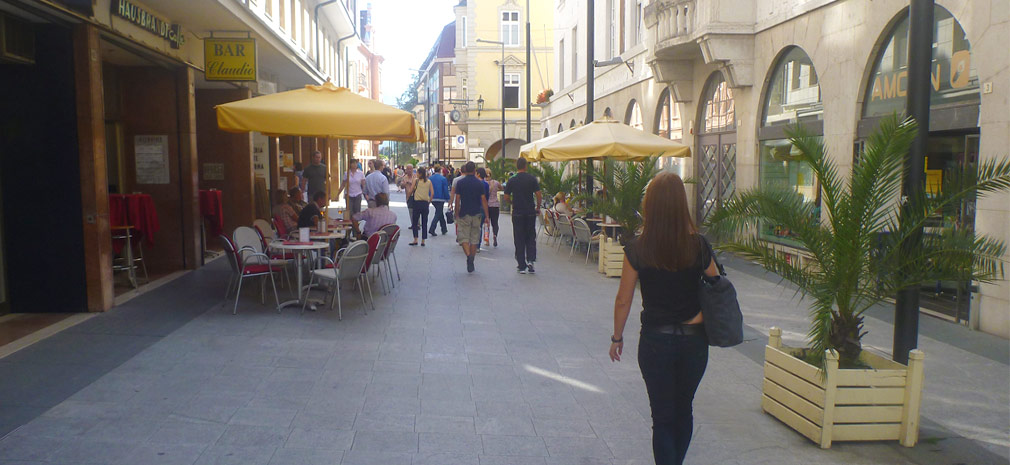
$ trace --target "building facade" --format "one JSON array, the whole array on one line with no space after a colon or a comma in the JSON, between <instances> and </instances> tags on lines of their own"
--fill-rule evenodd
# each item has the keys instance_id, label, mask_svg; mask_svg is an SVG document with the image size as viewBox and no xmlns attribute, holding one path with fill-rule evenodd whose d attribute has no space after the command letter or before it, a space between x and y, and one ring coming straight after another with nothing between
<instances>
[{"instance_id":1,"label":"building facade","mask_svg":"<svg viewBox=\"0 0 1010 465\"><path fill-rule=\"evenodd\" d=\"M809 201L817 202L817 189L811 174L781 155L789 150L783 127L799 123L824 139L831 157L843 173L851 169L855 153L883 116L904 111L907 74L907 0L752 1L704 0L598 0L595 27L597 59L619 57L623 63L596 68L595 115L585 115L585 60L572 55L584 52L586 1L557 1L556 50L559 88L542 119L545 136L607 114L650 132L681 140L693 148L692 160L667 162L666 167L698 181L689 193L698 222L737 191L761 185L787 185ZM951 166L973 164L1004 155L1010 142L1010 58L1005 49L1010 30L1010 11L1004 3L961 0L936 0L930 131L926 183ZM922 308L993 334L1010 337L1010 287L1005 280L982 285L968 297L959 283L923 283ZM955 215L981 232L1010 242L1010 194L981 198ZM803 261L805 253L790 242L789 233L769 225L761 227L760 235L784 254Z\"/></svg>"},{"instance_id":2,"label":"building facade","mask_svg":"<svg viewBox=\"0 0 1010 465\"><path fill-rule=\"evenodd\" d=\"M532 0L528 1L529 15L527 19L527 2L515 0L497 0L493 1L463 1L455 7L456 19L456 96L464 104L457 107L461 114L460 125L465 136L465 151L468 159L478 162L493 159L504 151L506 158L517 158L520 146L530 140L540 139L541 108L535 104L537 95L551 88L554 77L554 32L553 27L555 10L552 2L547 0ZM526 124L527 90L526 73L528 67L530 72L531 137L527 137ZM530 63L526 59L526 21L530 22L531 37L530 42L531 54ZM504 107L505 130L503 135L501 120ZM477 40L501 42L506 45L486 43Z\"/></svg>"},{"instance_id":3,"label":"building facade","mask_svg":"<svg viewBox=\"0 0 1010 465\"><path fill-rule=\"evenodd\" d=\"M0 13L6 39L0 63L8 95L5 113L0 148L0 312L47 312L104 311L113 306L122 281L111 265L119 246L113 243L110 221L110 194L149 193L160 228L150 228L150 239L144 246L145 263L152 278L202 266L205 249L217 247L217 238L206 232L198 203L201 189L222 190L225 232L270 215L270 190L295 185L293 162L307 162L311 151L322 150L334 174L341 167L340 143L319 139L224 133L217 128L215 105L331 80L346 87L352 80L347 58L359 47L356 1L346 0L334 3L312 0L222 0L200 1L138 0L1 0ZM218 54L241 60L242 65L213 64ZM253 41L213 45L211 39Z\"/></svg>"}]
</instances>

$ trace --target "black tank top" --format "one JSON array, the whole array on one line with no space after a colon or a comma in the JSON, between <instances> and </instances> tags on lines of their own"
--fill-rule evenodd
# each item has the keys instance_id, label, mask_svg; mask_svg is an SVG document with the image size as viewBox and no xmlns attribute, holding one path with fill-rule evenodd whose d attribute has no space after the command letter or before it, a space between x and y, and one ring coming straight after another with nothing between
<instances>
[{"instance_id":1,"label":"black tank top","mask_svg":"<svg viewBox=\"0 0 1010 465\"><path fill-rule=\"evenodd\" d=\"M641 257L650 251L641 250L638 237L625 247L625 254L630 264L638 273L643 305L641 320L643 328L684 323L694 317L700 310L698 292L698 284L703 270L709 267L712 257L711 247L702 235L697 235L698 240L696 261L689 267L675 271L641 266Z\"/></svg>"}]
</instances>

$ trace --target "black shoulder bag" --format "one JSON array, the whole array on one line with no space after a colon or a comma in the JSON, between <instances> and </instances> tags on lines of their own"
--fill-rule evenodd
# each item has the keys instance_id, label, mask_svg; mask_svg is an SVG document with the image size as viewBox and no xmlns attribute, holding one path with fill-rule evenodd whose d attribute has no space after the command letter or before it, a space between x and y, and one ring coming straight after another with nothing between
<instances>
[{"instance_id":1,"label":"black shoulder bag","mask_svg":"<svg viewBox=\"0 0 1010 465\"><path fill-rule=\"evenodd\" d=\"M719 275L714 277L706 276L703 269L699 282L699 301L704 321L704 325L710 346L729 347L740 344L743 340L743 318L734 286L727 277L724 267L717 261L714 252L706 239L702 237L703 244L719 271Z\"/></svg>"}]
</instances>

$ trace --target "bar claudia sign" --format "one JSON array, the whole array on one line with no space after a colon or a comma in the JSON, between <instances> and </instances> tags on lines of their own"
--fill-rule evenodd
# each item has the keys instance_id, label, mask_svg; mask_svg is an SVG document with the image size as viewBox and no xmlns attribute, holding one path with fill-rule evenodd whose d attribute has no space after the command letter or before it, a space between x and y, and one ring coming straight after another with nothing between
<instances>
[{"instance_id":1,"label":"bar claudia sign","mask_svg":"<svg viewBox=\"0 0 1010 465\"><path fill-rule=\"evenodd\" d=\"M182 32L180 25L170 23L127 0L113 0L111 3L111 14L125 19L145 30L154 34L168 41L173 49L179 49L185 42L185 38Z\"/></svg>"}]
</instances>

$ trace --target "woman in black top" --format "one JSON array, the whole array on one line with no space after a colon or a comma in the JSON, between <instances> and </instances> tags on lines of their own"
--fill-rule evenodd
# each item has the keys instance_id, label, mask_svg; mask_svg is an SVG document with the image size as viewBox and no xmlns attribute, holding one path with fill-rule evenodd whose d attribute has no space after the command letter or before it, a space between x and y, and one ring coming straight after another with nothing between
<instances>
[{"instance_id":1,"label":"woman in black top","mask_svg":"<svg viewBox=\"0 0 1010 465\"><path fill-rule=\"evenodd\" d=\"M657 465L683 464L693 430L692 402L708 362L708 344L703 327L698 298L698 283L703 272L710 277L718 275L710 246L694 225L688 209L684 184L678 175L667 172L659 175L649 184L643 202L643 229L641 234L625 247L625 259L614 309L614 331L610 353L611 361L619 361L623 351L623 333L630 310L637 281L641 285L643 308L641 316L642 328L638 352L639 364L649 397L653 420L653 453Z\"/></svg>"}]
</instances>

